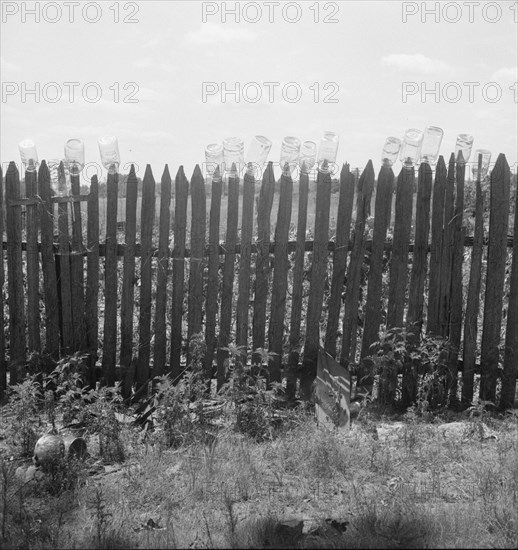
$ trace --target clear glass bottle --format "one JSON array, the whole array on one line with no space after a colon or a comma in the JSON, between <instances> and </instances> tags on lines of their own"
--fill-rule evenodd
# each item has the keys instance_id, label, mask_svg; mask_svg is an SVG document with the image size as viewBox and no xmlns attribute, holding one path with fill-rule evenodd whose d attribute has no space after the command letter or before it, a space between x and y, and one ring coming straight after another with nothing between
<instances>
[{"instance_id":1,"label":"clear glass bottle","mask_svg":"<svg viewBox=\"0 0 518 550\"><path fill-rule=\"evenodd\" d=\"M319 171L329 171L334 172L333 168L336 162L337 153L339 144L339 136L337 133L325 130L320 141L317 160Z\"/></svg>"},{"instance_id":2,"label":"clear glass bottle","mask_svg":"<svg viewBox=\"0 0 518 550\"><path fill-rule=\"evenodd\" d=\"M478 177L478 171L479 155L482 155L482 161L480 177L482 179L487 175L491 158L491 151L482 149L476 149L474 155L472 172L474 178L477 179Z\"/></svg>"},{"instance_id":3,"label":"clear glass bottle","mask_svg":"<svg viewBox=\"0 0 518 550\"><path fill-rule=\"evenodd\" d=\"M85 151L84 144L81 140L77 139L70 139L65 142L64 149L66 168L73 174L79 173L83 170L85 163Z\"/></svg>"},{"instance_id":4,"label":"clear glass bottle","mask_svg":"<svg viewBox=\"0 0 518 550\"><path fill-rule=\"evenodd\" d=\"M455 152L455 156L456 160L459 164L466 164L470 158L473 142L474 140L472 135L466 134L459 134L457 137ZM462 153L462 155L459 154Z\"/></svg>"},{"instance_id":5,"label":"clear glass bottle","mask_svg":"<svg viewBox=\"0 0 518 550\"><path fill-rule=\"evenodd\" d=\"M243 140L237 137L230 137L223 140L223 147L224 169L227 174L231 171L232 165L235 163L238 175L240 173L244 165L244 144Z\"/></svg>"},{"instance_id":6,"label":"clear glass bottle","mask_svg":"<svg viewBox=\"0 0 518 550\"><path fill-rule=\"evenodd\" d=\"M120 156L117 137L110 135L99 137L98 142L102 165L112 174L117 173L120 163Z\"/></svg>"},{"instance_id":7,"label":"clear glass bottle","mask_svg":"<svg viewBox=\"0 0 518 550\"><path fill-rule=\"evenodd\" d=\"M316 163L317 149L317 144L312 141L304 141L301 145L300 151L299 164L301 170L304 163L306 168L307 173L311 172L312 169Z\"/></svg>"},{"instance_id":8,"label":"clear glass bottle","mask_svg":"<svg viewBox=\"0 0 518 550\"><path fill-rule=\"evenodd\" d=\"M385 142L382 152L381 159L383 165L391 167L398 158L402 144L402 142L399 138L393 137L388 137Z\"/></svg>"},{"instance_id":9,"label":"clear glass bottle","mask_svg":"<svg viewBox=\"0 0 518 550\"><path fill-rule=\"evenodd\" d=\"M31 172L36 171L38 164L39 164L37 150L34 141L30 139L25 139L20 141L18 145L22 163L25 170Z\"/></svg>"},{"instance_id":10,"label":"clear glass bottle","mask_svg":"<svg viewBox=\"0 0 518 550\"><path fill-rule=\"evenodd\" d=\"M443 130L438 127L430 126L425 129L421 149L421 155L420 162L429 164L431 166L436 166L440 148L444 134Z\"/></svg>"},{"instance_id":11,"label":"clear glass bottle","mask_svg":"<svg viewBox=\"0 0 518 550\"><path fill-rule=\"evenodd\" d=\"M256 135L252 140L248 149L246 160L246 164L247 168L256 178L260 178L262 174L265 162L266 162L272 146L272 142L264 136Z\"/></svg>"},{"instance_id":12,"label":"clear glass bottle","mask_svg":"<svg viewBox=\"0 0 518 550\"><path fill-rule=\"evenodd\" d=\"M297 138L292 136L288 136L283 139L281 147L280 162L280 166L282 171L284 172L286 164L288 163L290 175L297 166L298 167L301 144L300 140Z\"/></svg>"},{"instance_id":13,"label":"clear glass bottle","mask_svg":"<svg viewBox=\"0 0 518 550\"><path fill-rule=\"evenodd\" d=\"M400 159L406 169L410 169L416 165L419 161L421 152L421 147L423 139L423 131L416 129L410 129L406 131L400 153Z\"/></svg>"},{"instance_id":14,"label":"clear glass bottle","mask_svg":"<svg viewBox=\"0 0 518 550\"><path fill-rule=\"evenodd\" d=\"M206 171L209 176L212 177L217 166L219 165L222 171L223 157L223 146L217 143L213 143L206 146L205 151Z\"/></svg>"}]
</instances>

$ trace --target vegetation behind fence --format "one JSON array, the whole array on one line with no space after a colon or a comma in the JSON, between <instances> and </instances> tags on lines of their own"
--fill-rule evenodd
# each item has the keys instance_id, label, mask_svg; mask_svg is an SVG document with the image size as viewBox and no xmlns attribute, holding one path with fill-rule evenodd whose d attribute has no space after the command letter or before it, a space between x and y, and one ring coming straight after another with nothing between
<instances>
[{"instance_id":1,"label":"vegetation behind fence","mask_svg":"<svg viewBox=\"0 0 518 550\"><path fill-rule=\"evenodd\" d=\"M203 332L206 345L204 372L221 386L226 379L229 352L236 345L242 362L266 368L270 382L285 380L287 394L310 398L320 344L357 376L357 391L371 391L376 381L379 400L392 401L398 396L406 405L416 400L420 381L442 369L447 403L471 403L475 390L483 400L495 402L498 394L501 408L513 407L518 366L518 219L508 162L500 155L485 188L481 180L466 190L464 169L452 156L447 165L441 156L434 175L428 165L402 170L396 179L391 168L382 166L377 178L371 161L358 177L344 164L335 194L330 174L318 173L314 203L309 201L310 177L301 173L297 193L287 173L276 183L271 162L259 183L251 175L229 175L227 196L220 179L212 182L209 193L198 166L189 181L180 166L173 183L167 165L158 186L148 165L140 188L133 168L124 183L124 212L120 212L118 174L109 174L106 185L106 218L100 243L99 181L93 176L88 194L76 174L70 174L71 196L54 197L48 167L43 160L38 172L25 173L25 196L20 196L20 176L14 162L7 170L0 214L3 254L0 264L0 288L7 282L7 299L1 310L7 313L9 327L0 331L0 389L17 382L35 357L49 364L67 354L81 352L89 356L91 383L95 383L99 365L104 383L122 382L124 395L143 390L152 377L168 373L178 378L189 363L191 336ZM313 238L308 240L307 223L314 216ZM225 229L225 239L220 241L221 224ZM474 374L480 373L479 389Z\"/></svg>"}]
</instances>

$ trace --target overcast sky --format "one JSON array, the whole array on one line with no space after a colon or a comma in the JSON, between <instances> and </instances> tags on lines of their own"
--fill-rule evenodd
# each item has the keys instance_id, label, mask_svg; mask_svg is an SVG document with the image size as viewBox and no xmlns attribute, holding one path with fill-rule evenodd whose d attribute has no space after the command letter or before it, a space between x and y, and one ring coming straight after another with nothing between
<instances>
[{"instance_id":1,"label":"overcast sky","mask_svg":"<svg viewBox=\"0 0 518 550\"><path fill-rule=\"evenodd\" d=\"M64 140L77 137L85 141L87 162L100 162L96 139L103 134L117 135L123 164L136 162L141 176L147 162L158 179L166 162L174 172L181 163L189 174L204 158L205 145L233 135L245 139L245 151L252 136L261 134L274 141L270 159L278 163L281 138L290 135L317 142L324 129L340 133L339 161L362 167L371 159L379 168L381 148L387 136L401 137L407 129L438 125L446 133L440 153L450 155L458 133L471 133L475 139L474 148L488 148L495 156L503 151L516 172L518 111L517 90L518 13L516 1L456 3L426 3L429 10L438 5L437 13L423 13L423 2L378 1L298 2L225 2L228 10L237 5L240 21L219 2L161 1L108 2L38 2L2 2L1 47L1 160L4 167L9 160L19 161L17 142L26 137L36 141L40 160L62 158ZM239 82L238 100L229 90L234 89Z\"/></svg>"}]
</instances>

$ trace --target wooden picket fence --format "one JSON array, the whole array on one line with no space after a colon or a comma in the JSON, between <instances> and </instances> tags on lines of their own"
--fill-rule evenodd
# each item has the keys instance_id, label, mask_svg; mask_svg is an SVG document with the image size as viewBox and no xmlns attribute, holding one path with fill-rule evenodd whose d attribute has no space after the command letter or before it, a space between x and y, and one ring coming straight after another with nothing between
<instances>
[{"instance_id":1,"label":"wooden picket fence","mask_svg":"<svg viewBox=\"0 0 518 550\"><path fill-rule=\"evenodd\" d=\"M494 402L499 379L501 407L514 406L518 360L518 215L514 215L514 240L509 235L510 169L504 155L499 156L490 178L490 219L488 235L484 234L482 189L478 180L474 236L469 238L463 225L465 170L451 155L448 166L441 156L434 175L425 163L417 170L417 196L414 200L415 170L402 170L396 179L390 167L382 167L376 180L371 160L358 179L345 164L340 174L335 239L330 241L331 175L318 172L315 205L308 205L309 176L300 174L295 241L289 241L294 187L290 175L281 175L275 231L272 239L272 203L277 189L271 162L259 183L247 173L241 182L237 175L229 175L225 241L220 243L222 180L212 182L208 220L206 186L198 165L189 183L181 166L173 183L166 165L161 180L159 212L155 212L155 181L148 165L143 180L140 239L137 243L137 180L133 167L127 181L123 243L118 241L118 175L107 175L106 240L100 244L98 179L92 177L89 195L80 195L79 176L70 174L71 196L53 197L48 167L43 160L37 173L25 173L26 197L20 197L20 176L13 162L5 175L5 204L0 204L0 223L4 253L0 265L0 287L4 289L6 256L7 283L8 337L0 330L0 387L15 383L32 353L55 360L78 351L88 355L92 384L98 364L106 385L121 379L126 396L132 387L145 388L152 377L169 373L177 379L190 361L192 335L202 333L206 344L204 367L207 378L215 377L219 386L225 381L229 344L238 345L249 363L266 365L271 382L285 379L287 392L309 399L320 345L357 375L358 388L371 389L375 379L360 358L368 357L382 330L406 327L408 344L417 347L424 333L448 338L448 389L452 403L458 395L468 404L474 396L475 372L480 372L480 398ZM403 400L412 402L419 374L411 363L403 365ZM503 320L504 282L509 250L513 250L507 313ZM314 240L306 240L308 208L315 208ZM464 283L465 247L471 247L469 281ZM390 396L393 389L379 381L379 398ZM83 232L83 201L87 203L86 236ZM156 217L158 221L158 241L153 240ZM369 209L375 192L374 221ZM174 224L169 212L174 197ZM483 298L483 323L478 322ZM254 239L254 215L257 219L257 233ZM480 294L485 273L485 295ZM395 192L395 213L390 212ZM273 352L268 362L264 351ZM190 229L187 213L190 199Z\"/></svg>"}]
</instances>

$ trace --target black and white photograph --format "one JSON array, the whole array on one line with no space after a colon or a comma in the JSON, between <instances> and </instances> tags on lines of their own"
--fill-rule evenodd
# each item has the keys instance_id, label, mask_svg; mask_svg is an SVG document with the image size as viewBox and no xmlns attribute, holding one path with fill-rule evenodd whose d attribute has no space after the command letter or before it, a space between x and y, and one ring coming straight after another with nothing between
<instances>
[{"instance_id":1,"label":"black and white photograph","mask_svg":"<svg viewBox=\"0 0 518 550\"><path fill-rule=\"evenodd\" d=\"M5 549L274 548L517 548L518 539L518 1L285 0L267 1L142 0L54 1L0 0L0 311L0 546Z\"/></svg>"}]
</instances>

